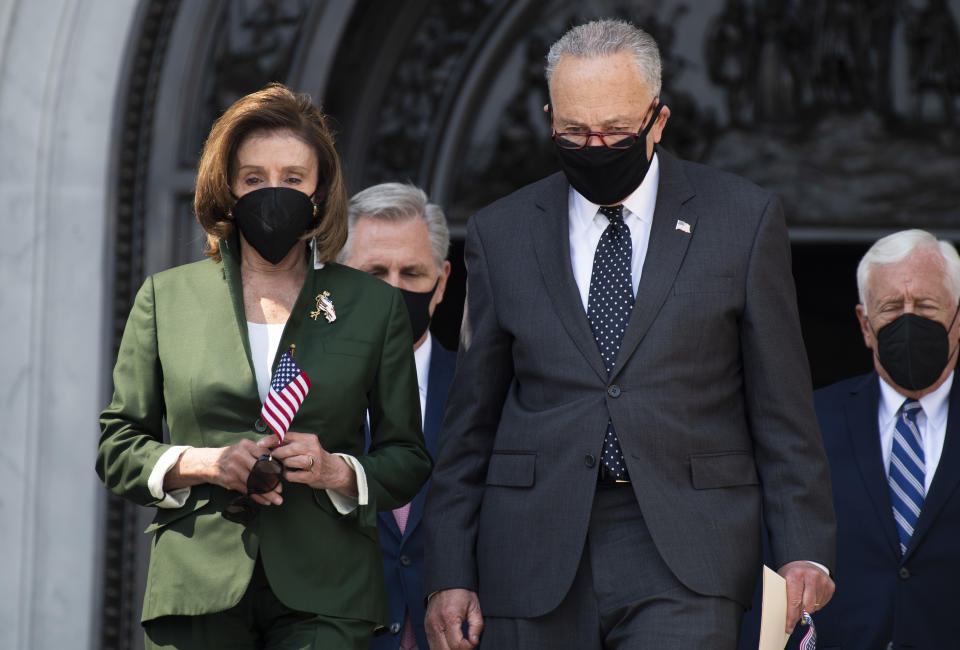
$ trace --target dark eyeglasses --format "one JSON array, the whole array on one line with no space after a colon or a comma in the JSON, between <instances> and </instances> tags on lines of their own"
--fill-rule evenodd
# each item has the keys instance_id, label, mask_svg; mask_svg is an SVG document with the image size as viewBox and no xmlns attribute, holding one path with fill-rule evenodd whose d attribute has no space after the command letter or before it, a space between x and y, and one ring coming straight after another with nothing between
<instances>
[{"instance_id":1,"label":"dark eyeglasses","mask_svg":"<svg viewBox=\"0 0 960 650\"><path fill-rule=\"evenodd\" d=\"M246 482L247 494L238 496L229 503L222 513L224 518L235 523L246 525L251 521L256 514L256 502L251 499L250 495L267 493L276 489L280 482L283 470L281 462L270 455L262 455L257 460L251 470Z\"/></svg>"},{"instance_id":2,"label":"dark eyeglasses","mask_svg":"<svg viewBox=\"0 0 960 650\"><path fill-rule=\"evenodd\" d=\"M598 137L604 146L611 149L628 149L634 146L639 138L639 133L627 132L612 133L602 132L558 132L553 130L551 136L556 145L562 149L577 150L586 147L591 137Z\"/></svg>"},{"instance_id":3,"label":"dark eyeglasses","mask_svg":"<svg viewBox=\"0 0 960 650\"><path fill-rule=\"evenodd\" d=\"M618 150L628 149L637 144L641 137L645 137L650 127L659 114L661 106L656 97L645 113L641 123L641 128L634 132L630 131L608 132L567 131L561 132L551 129L551 137L557 147L568 150L577 150L585 148L592 137L597 137L606 148ZM552 106L549 110L551 123L553 119ZM652 117L648 120L647 116L653 111Z\"/></svg>"}]
</instances>

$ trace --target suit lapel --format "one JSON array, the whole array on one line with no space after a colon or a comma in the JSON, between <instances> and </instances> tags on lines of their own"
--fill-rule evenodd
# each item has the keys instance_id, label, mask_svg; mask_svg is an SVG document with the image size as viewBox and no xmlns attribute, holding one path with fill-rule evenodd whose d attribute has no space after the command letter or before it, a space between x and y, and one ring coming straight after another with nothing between
<instances>
[{"instance_id":1,"label":"suit lapel","mask_svg":"<svg viewBox=\"0 0 960 650\"><path fill-rule=\"evenodd\" d=\"M241 342L246 359L247 377L243 378L248 384L252 385L254 395L259 395L256 380L256 375L253 364L247 327L240 269L239 250L239 244L236 234L227 239L220 239L219 246L221 253L221 263L233 310L237 336Z\"/></svg>"},{"instance_id":2,"label":"suit lapel","mask_svg":"<svg viewBox=\"0 0 960 650\"><path fill-rule=\"evenodd\" d=\"M618 354L616 366L610 378L612 380L618 375L649 329L669 293L695 231L697 215L683 205L695 194L677 159L658 147L657 151L660 165L660 178L647 253L643 266L634 308ZM692 234L676 229L677 220L685 221L690 227Z\"/></svg>"},{"instance_id":3,"label":"suit lapel","mask_svg":"<svg viewBox=\"0 0 960 650\"><path fill-rule=\"evenodd\" d=\"M455 364L455 354L441 347L438 341L433 337L427 388L428 388L423 427L424 438L431 457L436 458L437 444L440 428L442 423L447 396L453 376Z\"/></svg>"},{"instance_id":4,"label":"suit lapel","mask_svg":"<svg viewBox=\"0 0 960 650\"><path fill-rule=\"evenodd\" d=\"M905 557L909 556L928 530L949 499L957 490L960 483L960 473L950 470L960 466L960 414L960 391L956 374L950 391L948 416L944 443L937 469L926 497Z\"/></svg>"},{"instance_id":5,"label":"suit lapel","mask_svg":"<svg viewBox=\"0 0 960 650\"><path fill-rule=\"evenodd\" d=\"M427 388L428 388L423 428L425 442L431 458L436 459L437 448L439 433L442 423L447 395L452 381L455 365L455 355L441 347L435 337L432 341L432 346ZM421 522L429 480L412 500L403 537L408 538Z\"/></svg>"},{"instance_id":6,"label":"suit lapel","mask_svg":"<svg viewBox=\"0 0 960 650\"><path fill-rule=\"evenodd\" d=\"M880 395L878 375L870 373L851 395L851 399L845 403L846 431L849 437L849 444L861 477L881 526L890 551L899 557L899 539L893 516L888 483L883 463L877 415L879 406Z\"/></svg>"},{"instance_id":7,"label":"suit lapel","mask_svg":"<svg viewBox=\"0 0 960 650\"><path fill-rule=\"evenodd\" d=\"M608 376L587 318L572 270L569 237L569 223L568 184L561 172L547 178L540 195L535 201L536 208L539 212L534 219L530 219L530 232L545 287L561 323L595 372L606 384Z\"/></svg>"},{"instance_id":8,"label":"suit lapel","mask_svg":"<svg viewBox=\"0 0 960 650\"><path fill-rule=\"evenodd\" d=\"M436 459L436 455L438 438L443 419L446 400L453 377L455 365L455 354L441 347L436 339L432 337L432 345L430 365L428 372L428 391L423 426L424 439L431 458ZM404 532L401 534L392 511L378 512L381 521L396 538L406 541L420 524L422 517L429 480L412 500Z\"/></svg>"}]
</instances>

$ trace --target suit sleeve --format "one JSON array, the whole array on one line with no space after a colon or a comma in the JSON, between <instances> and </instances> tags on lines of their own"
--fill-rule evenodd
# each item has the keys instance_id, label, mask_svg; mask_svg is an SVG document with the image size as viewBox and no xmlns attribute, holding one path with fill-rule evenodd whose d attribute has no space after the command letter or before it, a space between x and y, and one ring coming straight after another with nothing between
<instances>
[{"instance_id":1,"label":"suit sleeve","mask_svg":"<svg viewBox=\"0 0 960 650\"><path fill-rule=\"evenodd\" d=\"M432 465L422 434L420 416L419 396L411 339L409 320L398 291L393 290L377 372L369 395L370 445L368 454L357 458L365 471L370 505L361 507L375 526L374 514L376 510L394 509L410 501L429 477Z\"/></svg>"},{"instance_id":2,"label":"suit sleeve","mask_svg":"<svg viewBox=\"0 0 960 650\"><path fill-rule=\"evenodd\" d=\"M438 447L438 459L425 506L425 558L424 595L443 589L462 588L476 591L478 584L475 551L480 510L484 492L487 470L505 398L514 376L511 352L512 338L498 323L495 299L490 280L488 262L476 218L469 222L465 250L465 260L468 273L466 303L456 370L447 401L445 418Z\"/></svg>"},{"instance_id":3,"label":"suit sleeve","mask_svg":"<svg viewBox=\"0 0 960 650\"><path fill-rule=\"evenodd\" d=\"M151 473L158 460L171 446L163 443L162 422L164 415L162 371L158 353L153 278L148 278L138 292L126 324L113 374L114 392L111 403L100 415L101 434L96 465L97 472L106 487L114 493L142 505L156 505L160 500L150 492L149 480Z\"/></svg>"},{"instance_id":4,"label":"suit sleeve","mask_svg":"<svg viewBox=\"0 0 960 650\"><path fill-rule=\"evenodd\" d=\"M763 509L774 559L778 567L795 560L816 561L834 570L836 528L830 486L829 469L813 405L812 385L800 327L790 263L790 248L781 206L776 199L771 199L764 208L752 246L746 282L746 303L741 328L741 336L747 416L754 443L756 463L763 487Z\"/></svg>"}]
</instances>

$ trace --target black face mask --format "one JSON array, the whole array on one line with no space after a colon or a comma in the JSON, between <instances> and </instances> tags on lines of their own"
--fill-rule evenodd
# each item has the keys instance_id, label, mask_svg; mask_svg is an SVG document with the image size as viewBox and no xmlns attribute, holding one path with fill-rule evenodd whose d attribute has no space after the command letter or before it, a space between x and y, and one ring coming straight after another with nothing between
<instances>
[{"instance_id":1,"label":"black face mask","mask_svg":"<svg viewBox=\"0 0 960 650\"><path fill-rule=\"evenodd\" d=\"M649 168L650 161L647 157L646 137L658 117L663 104L658 104L646 126L638 135L636 144L626 149L612 149L606 146L589 146L573 150L556 147L559 163L571 186L591 202L600 205L612 205L624 200L641 184Z\"/></svg>"},{"instance_id":2,"label":"black face mask","mask_svg":"<svg viewBox=\"0 0 960 650\"><path fill-rule=\"evenodd\" d=\"M283 187L269 187L256 190L246 194L237 201L232 210L234 221L245 239L263 258L272 264L277 264L286 256L301 236L313 225L315 208L309 196L297 190Z\"/></svg>"},{"instance_id":3,"label":"black face mask","mask_svg":"<svg viewBox=\"0 0 960 650\"><path fill-rule=\"evenodd\" d=\"M413 341L417 343L427 330L429 326L431 318L429 307L431 301L439 284L439 276L432 290L425 292L414 292L403 289L399 289L408 312L413 333Z\"/></svg>"},{"instance_id":4,"label":"black face mask","mask_svg":"<svg viewBox=\"0 0 960 650\"><path fill-rule=\"evenodd\" d=\"M953 326L953 319L949 328L936 321L910 313L905 313L881 328L875 334L877 341L877 359L895 384L910 391L919 391L928 388L935 383L942 373L952 355L949 348L948 331ZM954 320L958 317L955 310Z\"/></svg>"}]
</instances>

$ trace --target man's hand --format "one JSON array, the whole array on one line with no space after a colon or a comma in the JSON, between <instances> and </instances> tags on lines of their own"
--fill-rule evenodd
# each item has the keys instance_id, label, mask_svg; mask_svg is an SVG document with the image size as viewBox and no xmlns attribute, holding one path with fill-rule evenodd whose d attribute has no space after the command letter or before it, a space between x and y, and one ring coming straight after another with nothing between
<instances>
[{"instance_id":1,"label":"man's hand","mask_svg":"<svg viewBox=\"0 0 960 650\"><path fill-rule=\"evenodd\" d=\"M829 602L834 592L835 586L833 581L823 569L809 562L801 561L793 561L780 568L778 572L786 580L787 608L785 632L790 634L801 617L801 611L805 609L808 613L812 613L820 609Z\"/></svg>"},{"instance_id":2,"label":"man's hand","mask_svg":"<svg viewBox=\"0 0 960 650\"><path fill-rule=\"evenodd\" d=\"M434 650L468 650L475 647L479 644L483 623L478 597L475 592L464 589L449 589L436 592L429 600L425 617L425 625L429 646ZM463 638L462 623L465 619L468 623L468 639Z\"/></svg>"}]
</instances>

